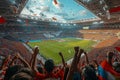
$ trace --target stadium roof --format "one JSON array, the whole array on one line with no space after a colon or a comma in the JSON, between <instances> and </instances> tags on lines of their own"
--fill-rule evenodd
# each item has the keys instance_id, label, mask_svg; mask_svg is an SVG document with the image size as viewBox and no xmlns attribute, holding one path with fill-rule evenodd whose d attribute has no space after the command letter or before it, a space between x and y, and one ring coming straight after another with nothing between
<instances>
[{"instance_id":1,"label":"stadium roof","mask_svg":"<svg viewBox=\"0 0 120 80\"><path fill-rule=\"evenodd\" d=\"M30 18L38 20L49 21L64 22L71 22L75 21L73 22L80 20L90 19L94 19L98 18L97 19L99 18L96 16L88 10L73 0L29 0L25 7L24 8L20 15L23 17Z\"/></svg>"},{"instance_id":2,"label":"stadium roof","mask_svg":"<svg viewBox=\"0 0 120 80\"><path fill-rule=\"evenodd\" d=\"M0 0L0 16L2 16L9 22L14 21L21 18L22 16L25 19L29 19L47 21L55 21L53 22L61 21L66 22L81 23L86 22L99 20L99 18L103 19L101 20L108 23L120 22L120 0Z\"/></svg>"},{"instance_id":3,"label":"stadium roof","mask_svg":"<svg viewBox=\"0 0 120 80\"><path fill-rule=\"evenodd\" d=\"M106 22L111 23L120 22L120 0L74 0L80 4L84 5L84 6L99 17Z\"/></svg>"}]
</instances>

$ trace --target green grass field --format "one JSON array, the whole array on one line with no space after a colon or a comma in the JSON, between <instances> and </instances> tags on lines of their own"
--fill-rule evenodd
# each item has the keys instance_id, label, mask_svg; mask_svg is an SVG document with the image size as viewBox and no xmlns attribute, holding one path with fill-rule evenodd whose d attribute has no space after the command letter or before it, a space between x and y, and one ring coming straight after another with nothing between
<instances>
[{"instance_id":1,"label":"green grass field","mask_svg":"<svg viewBox=\"0 0 120 80\"><path fill-rule=\"evenodd\" d=\"M31 42L28 44L32 47L37 46L39 46L40 50L40 54L46 58L46 59L50 58L54 60L55 62L55 64L57 64L61 63L61 59L58 53L61 52L62 52L65 59L65 61L66 61L72 58L74 54L74 46L80 46L80 48L82 48L87 51L90 51L92 48L92 44L93 46L96 42L95 41L87 40L82 40L74 38L63 38L61 39L47 40L37 41Z\"/></svg>"}]
</instances>

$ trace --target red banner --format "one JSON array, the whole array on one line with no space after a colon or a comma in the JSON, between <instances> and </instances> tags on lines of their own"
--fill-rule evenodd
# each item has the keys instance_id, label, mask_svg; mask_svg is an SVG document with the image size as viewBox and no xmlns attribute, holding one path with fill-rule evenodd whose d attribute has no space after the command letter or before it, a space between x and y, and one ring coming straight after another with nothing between
<instances>
[{"instance_id":1,"label":"red banner","mask_svg":"<svg viewBox=\"0 0 120 80\"><path fill-rule=\"evenodd\" d=\"M6 22L5 18L1 17L0 18L0 24L4 24Z\"/></svg>"},{"instance_id":2,"label":"red banner","mask_svg":"<svg viewBox=\"0 0 120 80\"><path fill-rule=\"evenodd\" d=\"M114 48L120 52L120 47L116 47Z\"/></svg>"},{"instance_id":3,"label":"red banner","mask_svg":"<svg viewBox=\"0 0 120 80\"><path fill-rule=\"evenodd\" d=\"M111 13L120 12L120 6L114 8L112 8L108 11Z\"/></svg>"}]
</instances>

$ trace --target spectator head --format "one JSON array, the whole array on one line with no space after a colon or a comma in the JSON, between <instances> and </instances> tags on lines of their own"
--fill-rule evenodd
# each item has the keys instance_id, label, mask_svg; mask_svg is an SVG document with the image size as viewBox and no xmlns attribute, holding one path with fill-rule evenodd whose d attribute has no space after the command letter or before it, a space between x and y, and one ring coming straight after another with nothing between
<instances>
[{"instance_id":1,"label":"spectator head","mask_svg":"<svg viewBox=\"0 0 120 80\"><path fill-rule=\"evenodd\" d=\"M54 67L54 61L51 59L49 59L45 61L45 67L44 65L45 70L49 73L53 71Z\"/></svg>"},{"instance_id":2,"label":"spectator head","mask_svg":"<svg viewBox=\"0 0 120 80\"><path fill-rule=\"evenodd\" d=\"M43 70L44 69L40 66L38 66L37 69L40 73L44 73Z\"/></svg>"},{"instance_id":3,"label":"spectator head","mask_svg":"<svg viewBox=\"0 0 120 80\"><path fill-rule=\"evenodd\" d=\"M107 55L108 59L112 59L114 55L114 53L112 52L107 52Z\"/></svg>"},{"instance_id":4,"label":"spectator head","mask_svg":"<svg viewBox=\"0 0 120 80\"><path fill-rule=\"evenodd\" d=\"M98 62L96 62L98 61L94 59L93 61L92 59L92 64L93 64L95 68L99 66Z\"/></svg>"},{"instance_id":5,"label":"spectator head","mask_svg":"<svg viewBox=\"0 0 120 80\"><path fill-rule=\"evenodd\" d=\"M93 64L89 64L90 67L95 70L95 66Z\"/></svg>"},{"instance_id":6,"label":"spectator head","mask_svg":"<svg viewBox=\"0 0 120 80\"><path fill-rule=\"evenodd\" d=\"M8 80L15 74L22 68L24 67L20 65L13 65L15 66L8 67L7 71L6 69L6 73L4 79L4 80Z\"/></svg>"},{"instance_id":7,"label":"spectator head","mask_svg":"<svg viewBox=\"0 0 120 80\"><path fill-rule=\"evenodd\" d=\"M31 69L27 68L23 68L19 70L18 73L24 72L25 73L33 77L34 77L33 71Z\"/></svg>"},{"instance_id":8,"label":"spectator head","mask_svg":"<svg viewBox=\"0 0 120 80\"><path fill-rule=\"evenodd\" d=\"M18 73L12 76L10 80L35 80L31 77L33 76L28 75L27 73L21 72L19 73Z\"/></svg>"},{"instance_id":9,"label":"spectator head","mask_svg":"<svg viewBox=\"0 0 120 80\"><path fill-rule=\"evenodd\" d=\"M97 77L94 69L92 68L90 67L92 66L85 66L83 69L82 73L84 78L84 80L97 80Z\"/></svg>"}]
</instances>

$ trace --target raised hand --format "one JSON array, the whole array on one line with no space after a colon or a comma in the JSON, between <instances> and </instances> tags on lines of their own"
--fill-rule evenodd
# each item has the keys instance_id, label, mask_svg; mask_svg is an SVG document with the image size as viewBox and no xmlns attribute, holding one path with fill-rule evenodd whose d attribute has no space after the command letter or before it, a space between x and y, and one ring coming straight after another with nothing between
<instances>
[{"instance_id":1,"label":"raised hand","mask_svg":"<svg viewBox=\"0 0 120 80\"><path fill-rule=\"evenodd\" d=\"M63 56L61 52L60 51L59 54L62 58Z\"/></svg>"},{"instance_id":2,"label":"raised hand","mask_svg":"<svg viewBox=\"0 0 120 80\"><path fill-rule=\"evenodd\" d=\"M80 50L81 55L84 51L83 49L80 49Z\"/></svg>"},{"instance_id":3,"label":"raised hand","mask_svg":"<svg viewBox=\"0 0 120 80\"><path fill-rule=\"evenodd\" d=\"M20 58L21 57L19 53L16 53L15 56L16 58Z\"/></svg>"},{"instance_id":4,"label":"raised hand","mask_svg":"<svg viewBox=\"0 0 120 80\"><path fill-rule=\"evenodd\" d=\"M74 47L75 52L78 52L79 50L79 46L75 46L77 47Z\"/></svg>"},{"instance_id":5,"label":"raised hand","mask_svg":"<svg viewBox=\"0 0 120 80\"><path fill-rule=\"evenodd\" d=\"M34 54L38 55L37 54L39 53L39 47L37 45L34 50Z\"/></svg>"},{"instance_id":6,"label":"raised hand","mask_svg":"<svg viewBox=\"0 0 120 80\"><path fill-rule=\"evenodd\" d=\"M86 52L84 51L85 56L87 65L89 65L89 60Z\"/></svg>"},{"instance_id":7,"label":"raised hand","mask_svg":"<svg viewBox=\"0 0 120 80\"><path fill-rule=\"evenodd\" d=\"M59 52L60 57L61 55L62 62L64 67L66 67L66 64L63 56L61 52Z\"/></svg>"}]
</instances>

